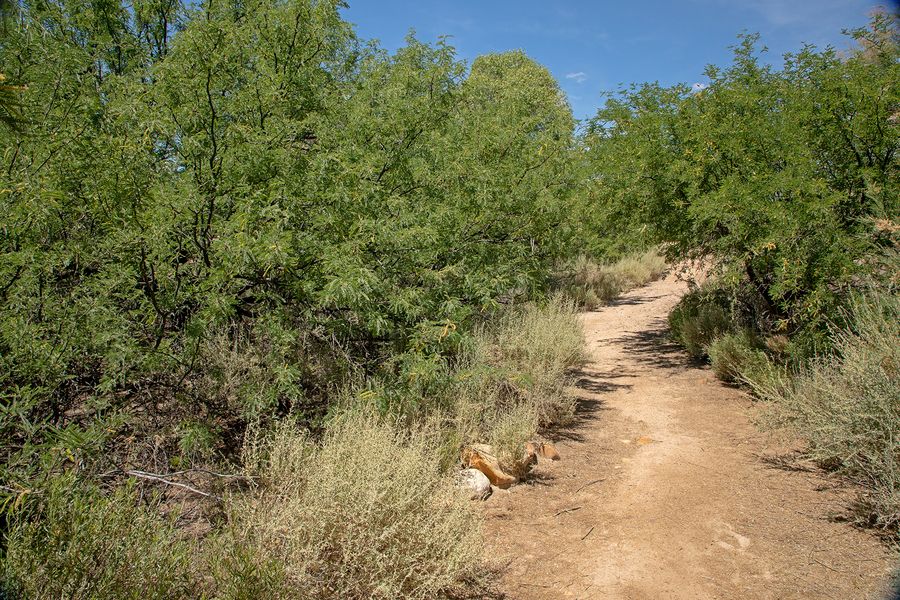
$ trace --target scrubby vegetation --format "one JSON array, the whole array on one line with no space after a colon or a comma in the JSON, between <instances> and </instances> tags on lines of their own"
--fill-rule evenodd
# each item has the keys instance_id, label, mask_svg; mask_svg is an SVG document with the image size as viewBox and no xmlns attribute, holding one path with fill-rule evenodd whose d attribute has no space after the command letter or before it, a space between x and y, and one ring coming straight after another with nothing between
<instances>
[{"instance_id":1,"label":"scrubby vegetation","mask_svg":"<svg viewBox=\"0 0 900 600\"><path fill-rule=\"evenodd\" d=\"M710 345L708 349L709 356L713 371L719 379L728 382L738 382L742 377L753 377L766 370L767 359L764 353L760 350L759 343L752 330L744 330L738 333L725 334L715 339Z\"/></svg>"},{"instance_id":2,"label":"scrubby vegetation","mask_svg":"<svg viewBox=\"0 0 900 600\"><path fill-rule=\"evenodd\" d=\"M575 400L564 390L581 358L582 336L573 302L555 295L545 302L526 305L474 333L455 361L440 361L429 371L420 364L390 385L372 378L333 393L332 413L318 433L297 426L303 414L292 415L270 426L258 422L247 429L235 472L207 490L221 495L214 502L195 497L199 489L168 488L166 496L137 497L135 480L107 496L99 485L84 483L99 475L82 467L62 466L65 475L10 495L6 507L7 529L3 576L5 594L31 598L199 598L436 598L486 589L485 572L491 562L481 554L480 519L454 481L461 448L476 441L492 443L502 464L516 475L524 446L541 428L571 418ZM207 529L200 538L176 528L177 522ZM208 515L200 520L183 509L185 502ZM180 485L176 472L158 477Z\"/></svg>"},{"instance_id":3,"label":"scrubby vegetation","mask_svg":"<svg viewBox=\"0 0 900 600\"><path fill-rule=\"evenodd\" d=\"M809 441L808 455L870 486L870 521L896 534L896 418L900 396L889 349L900 344L885 298L896 298L900 205L896 156L900 139L896 118L900 109L897 28L894 15L876 11L869 28L849 32L859 45L849 54L807 46L786 58L780 71L763 59L757 36L743 36L734 50L734 63L724 68L708 66L709 87L692 93L687 87L635 86L610 99L591 124L587 138L596 177L591 192L609 221L651 243L662 244L671 260L692 261L709 278L681 301L670 316L672 334L696 359L709 360L718 377L745 384L770 403L778 421Z\"/></svg>"},{"instance_id":4,"label":"scrubby vegetation","mask_svg":"<svg viewBox=\"0 0 900 600\"><path fill-rule=\"evenodd\" d=\"M623 292L643 285L660 277L666 270L666 260L655 250L628 254L609 264L600 264L585 255L580 254L560 269L557 278L559 288L576 301L580 306L589 310L594 309L610 301Z\"/></svg>"},{"instance_id":5,"label":"scrubby vegetation","mask_svg":"<svg viewBox=\"0 0 900 600\"><path fill-rule=\"evenodd\" d=\"M32 514L18 514L6 534L2 576L4 593L11 597L42 599L61 598L84 599L99 598L150 599L188 598L192 585L191 545L178 537L173 520L159 517L153 509L154 505L139 505L134 486L123 486L107 496L98 489L67 474L54 479L41 489L45 496L35 503Z\"/></svg>"},{"instance_id":6,"label":"scrubby vegetation","mask_svg":"<svg viewBox=\"0 0 900 600\"><path fill-rule=\"evenodd\" d=\"M710 347L717 338L730 332L735 326L729 304L720 291L706 286L691 291L683 297L669 315L670 332L675 339L683 345L690 355L696 359L708 358Z\"/></svg>"},{"instance_id":7,"label":"scrubby vegetation","mask_svg":"<svg viewBox=\"0 0 900 600\"><path fill-rule=\"evenodd\" d=\"M862 516L872 524L889 531L900 526L900 343L900 304L896 296L875 295L854 299L848 314L849 328L834 331L835 354L816 358L798 373L775 371L756 377L751 370L747 379L759 397L771 404L770 418L773 424L789 427L804 434L810 442L809 456L865 484L871 491L864 500Z\"/></svg>"},{"instance_id":8,"label":"scrubby vegetation","mask_svg":"<svg viewBox=\"0 0 900 600\"><path fill-rule=\"evenodd\" d=\"M240 561L230 561L226 568L241 575L227 594L242 597L334 598L434 598L478 573L481 548L480 528L473 508L439 467L434 437L426 430L403 431L375 416L352 411L333 420L320 444L316 445L291 427L281 426L262 440L255 440L247 447L246 466L256 483L255 490L231 504L229 536L244 555ZM264 583L251 576L249 589L245 589L247 572L269 573ZM270 588L262 593L261 583Z\"/></svg>"},{"instance_id":9,"label":"scrubby vegetation","mask_svg":"<svg viewBox=\"0 0 900 600\"><path fill-rule=\"evenodd\" d=\"M693 258L709 266L711 280L684 299L670 317L674 335L726 380L746 383L773 405L773 419L807 437L813 457L871 486L871 521L888 529L897 525L896 261L898 246L896 26L886 14L854 34L861 47L850 57L806 47L777 71L758 60L754 37L743 38L731 67L707 71L712 84L701 92L647 85L622 92L581 133L553 76L521 51L487 55L465 65L445 40L432 45L412 37L393 55L357 37L336 0L183 4L176 1L16 3L0 40L0 441L0 595L13 598L440 598L478 590L483 583L478 520L453 483L463 447L491 443L503 468L520 477L523 443L574 416L575 402L567 391L583 355L578 314L662 275L670 264Z\"/></svg>"}]
</instances>

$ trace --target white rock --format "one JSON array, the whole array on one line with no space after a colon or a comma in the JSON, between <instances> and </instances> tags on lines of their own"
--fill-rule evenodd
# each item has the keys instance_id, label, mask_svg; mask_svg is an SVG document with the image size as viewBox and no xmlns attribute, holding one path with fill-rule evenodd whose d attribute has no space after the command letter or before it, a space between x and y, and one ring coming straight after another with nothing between
<instances>
[{"instance_id":1,"label":"white rock","mask_svg":"<svg viewBox=\"0 0 900 600\"><path fill-rule=\"evenodd\" d=\"M490 481L486 475L477 469L471 468L467 468L460 472L457 477L458 485L471 490L470 498L473 500L481 500L485 499L491 495L492 490Z\"/></svg>"}]
</instances>

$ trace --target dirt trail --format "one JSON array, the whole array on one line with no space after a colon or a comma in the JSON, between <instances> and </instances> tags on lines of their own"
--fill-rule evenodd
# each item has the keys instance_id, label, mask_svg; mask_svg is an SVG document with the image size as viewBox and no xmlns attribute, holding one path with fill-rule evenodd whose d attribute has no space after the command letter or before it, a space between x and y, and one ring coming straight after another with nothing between
<instances>
[{"instance_id":1,"label":"dirt trail","mask_svg":"<svg viewBox=\"0 0 900 600\"><path fill-rule=\"evenodd\" d=\"M666 316L686 287L671 277L630 292L608 307L583 315L585 333L591 355L579 384L581 403L577 425L557 433L562 462L539 464L530 483L495 493L485 504L487 536L492 554L508 561L501 587L510 599L578 598L617 599L854 599L883 597L893 557L873 536L832 518L846 507L849 493L814 471L788 470L774 465L779 449L750 422L752 405L741 392L719 384L708 369L695 366L666 339Z\"/></svg>"}]
</instances>

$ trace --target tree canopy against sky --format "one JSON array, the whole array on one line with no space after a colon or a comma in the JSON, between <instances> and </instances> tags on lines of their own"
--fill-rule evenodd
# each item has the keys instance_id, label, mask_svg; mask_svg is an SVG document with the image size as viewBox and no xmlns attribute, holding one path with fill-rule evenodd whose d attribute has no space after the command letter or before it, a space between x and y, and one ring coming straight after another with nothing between
<instances>
[{"instance_id":1,"label":"tree canopy against sky","mask_svg":"<svg viewBox=\"0 0 900 600\"><path fill-rule=\"evenodd\" d=\"M729 47L741 32L759 32L775 63L783 53L795 50L805 43L846 49L850 41L841 35L841 29L865 26L870 12L878 5L891 4L891 0L823 0L816 2L804 0L693 0L681 2L654 0L639 2L599 2L588 0L557 2L504 0L488 2L468 0L447 3L441 0L386 0L377 2L352 0L343 14L365 38L378 38L389 51L401 46L410 27L427 41L447 34L462 58L470 61L480 54L519 49L550 69L566 92L577 118L590 117L602 102L601 93L633 82L658 81L665 86L677 83L708 84L703 71L708 63L723 65L730 59Z\"/></svg>"}]
</instances>

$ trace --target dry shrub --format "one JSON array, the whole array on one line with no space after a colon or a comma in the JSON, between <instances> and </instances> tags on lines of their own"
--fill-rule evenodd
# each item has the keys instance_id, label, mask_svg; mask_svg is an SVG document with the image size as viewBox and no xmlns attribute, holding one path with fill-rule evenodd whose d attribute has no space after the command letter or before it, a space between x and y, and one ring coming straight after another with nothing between
<instances>
[{"instance_id":1,"label":"dry shrub","mask_svg":"<svg viewBox=\"0 0 900 600\"><path fill-rule=\"evenodd\" d=\"M663 257L653 249L643 253L626 256L607 268L622 280L626 289L642 286L649 282L657 279L665 273L667 266Z\"/></svg>"},{"instance_id":2,"label":"dry shrub","mask_svg":"<svg viewBox=\"0 0 900 600\"><path fill-rule=\"evenodd\" d=\"M537 417L534 411L534 407L526 403L521 403L499 415L493 423L488 439L501 467L506 473L521 479L526 475L526 466L523 461L525 443L533 439L537 429Z\"/></svg>"},{"instance_id":3,"label":"dry shrub","mask_svg":"<svg viewBox=\"0 0 900 600\"><path fill-rule=\"evenodd\" d=\"M520 477L525 442L535 439L539 429L569 421L575 415L576 399L567 388L573 383L573 370L582 362L584 339L576 307L571 299L558 294L543 305L527 305L509 313L493 323L493 328L478 331L469 350L458 366L448 397L443 440L443 455L458 460L460 448L473 443L487 443L492 446L502 467L509 473Z\"/></svg>"},{"instance_id":4,"label":"dry shrub","mask_svg":"<svg viewBox=\"0 0 900 600\"><path fill-rule=\"evenodd\" d=\"M558 287L581 307L591 310L609 302L625 291L645 284L662 276L667 268L664 258L655 251L650 251L626 256L614 263L605 265L596 262L584 255L579 256L563 268L558 278Z\"/></svg>"},{"instance_id":5,"label":"dry shrub","mask_svg":"<svg viewBox=\"0 0 900 600\"><path fill-rule=\"evenodd\" d=\"M574 415L575 399L565 391L572 382L572 372L583 360L584 338L576 307L573 301L561 295L556 295L543 305L530 305L518 313L503 318L491 335L482 336L481 343L488 346L489 361L502 372L509 373L511 383L520 389L533 410L539 425L545 426L567 422Z\"/></svg>"},{"instance_id":6,"label":"dry shrub","mask_svg":"<svg viewBox=\"0 0 900 600\"><path fill-rule=\"evenodd\" d=\"M236 501L231 510L232 535L239 545L253 550L252 554L234 559L219 569L236 573L267 572L263 580L253 579L248 584L274 597L319 599L436 598L457 586L481 566L481 538L478 518L447 475L441 474L431 435L421 430L401 433L393 425L353 410L332 421L321 444L313 445L306 437L283 425L266 440L248 444L247 462L260 481L257 493ZM243 577L237 576L227 595L234 598L252 597L241 585Z\"/></svg>"},{"instance_id":7,"label":"dry shrub","mask_svg":"<svg viewBox=\"0 0 900 600\"><path fill-rule=\"evenodd\" d=\"M180 539L172 521L159 518L153 508L139 504L137 495L131 487L125 485L106 497L97 489L77 484L73 477L63 476L52 481L42 492L34 513L15 517L6 536L6 551L2 563L2 581L0 597L55 600L60 598L91 600L163 600L195 597L191 576L191 547Z\"/></svg>"},{"instance_id":8,"label":"dry shrub","mask_svg":"<svg viewBox=\"0 0 900 600\"><path fill-rule=\"evenodd\" d=\"M594 309L608 302L618 296L622 291L624 284L620 277L584 255L580 255L571 264L564 268L559 278L559 287L580 306L589 310Z\"/></svg>"},{"instance_id":9,"label":"dry shrub","mask_svg":"<svg viewBox=\"0 0 900 600\"><path fill-rule=\"evenodd\" d=\"M451 405L449 412L450 425L447 429L451 432L448 441L448 452L457 460L462 447L472 443L486 443L490 438L491 430L499 418L511 407L519 402L520 396L518 389L511 385L496 371L480 362L478 357L473 353L468 359L469 363L465 369L459 373L452 390ZM479 345L474 352L485 350L484 346Z\"/></svg>"},{"instance_id":10,"label":"dry shrub","mask_svg":"<svg viewBox=\"0 0 900 600\"><path fill-rule=\"evenodd\" d=\"M203 340L197 357L198 373L192 384L195 391L206 398L208 403L225 407L228 414L253 420L270 417L280 409L300 404L307 408L315 401L323 401L333 387L347 380L352 374L352 362L337 345L317 339L308 333L309 327L305 322L281 322L273 316L260 318L252 327L235 325L225 329L211 331Z\"/></svg>"},{"instance_id":11,"label":"dry shrub","mask_svg":"<svg viewBox=\"0 0 900 600\"><path fill-rule=\"evenodd\" d=\"M749 378L756 394L770 403L769 420L772 425L788 427L808 440L810 457L864 484L869 490L864 500L865 516L869 523L897 535L900 525L900 299L889 296L878 296L853 303L850 316L851 328L835 333L834 341L837 354L827 357L821 357L800 373L794 374L771 372L764 378Z\"/></svg>"}]
</instances>

